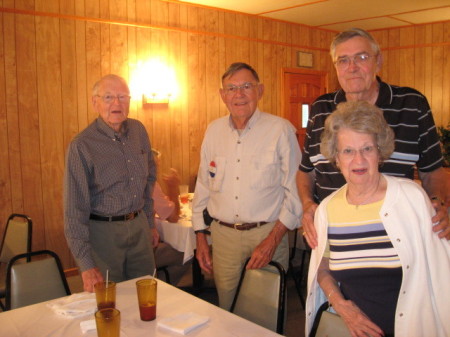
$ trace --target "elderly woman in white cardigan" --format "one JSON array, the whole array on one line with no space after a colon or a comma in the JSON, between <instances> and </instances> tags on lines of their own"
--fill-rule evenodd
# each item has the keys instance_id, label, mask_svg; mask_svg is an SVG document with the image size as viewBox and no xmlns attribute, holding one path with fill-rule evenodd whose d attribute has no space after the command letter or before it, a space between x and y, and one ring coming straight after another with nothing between
<instances>
[{"instance_id":1,"label":"elderly woman in white cardigan","mask_svg":"<svg viewBox=\"0 0 450 337\"><path fill-rule=\"evenodd\" d=\"M438 238L432 231L431 220L434 210L425 191L414 181L382 175L379 171L379 165L390 157L394 148L393 133L382 116L381 110L367 102L348 102L339 105L336 111L327 118L321 144L321 152L326 159L337 165L346 180L347 184L324 200L316 210L315 225L319 237L318 247L312 252L308 280L308 297L306 307L306 336L310 333L316 313L321 304L328 301L336 313L340 315L353 336L363 337L394 336L400 337L429 336L439 337L450 336L450 246L447 240Z\"/></svg>"}]
</instances>

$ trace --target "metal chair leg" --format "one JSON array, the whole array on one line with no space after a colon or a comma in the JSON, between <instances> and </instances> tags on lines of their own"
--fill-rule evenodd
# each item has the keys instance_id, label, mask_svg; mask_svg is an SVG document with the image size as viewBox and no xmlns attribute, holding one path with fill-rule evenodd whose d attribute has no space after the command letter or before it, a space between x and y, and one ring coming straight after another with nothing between
<instances>
[{"instance_id":1,"label":"metal chair leg","mask_svg":"<svg viewBox=\"0 0 450 337\"><path fill-rule=\"evenodd\" d=\"M169 284L171 284L170 279L170 275L167 269L167 266L162 266L157 268L157 271L162 271L164 273L166 282Z\"/></svg>"}]
</instances>

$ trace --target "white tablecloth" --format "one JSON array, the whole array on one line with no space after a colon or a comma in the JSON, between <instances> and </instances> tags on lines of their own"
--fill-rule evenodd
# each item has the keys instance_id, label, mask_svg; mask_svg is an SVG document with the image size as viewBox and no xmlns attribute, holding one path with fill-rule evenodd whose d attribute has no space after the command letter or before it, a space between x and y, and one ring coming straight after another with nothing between
<instances>
[{"instance_id":1,"label":"white tablecloth","mask_svg":"<svg viewBox=\"0 0 450 337\"><path fill-rule=\"evenodd\" d=\"M156 224L161 237L161 240L171 245L175 249L184 253L183 264L193 258L196 245L196 239L191 220L192 212L190 206L191 201L193 198L193 193L189 193L189 203L184 204L180 204L181 209L180 211L181 215L179 220L177 223L173 223L166 221L158 221Z\"/></svg>"},{"instance_id":2,"label":"white tablecloth","mask_svg":"<svg viewBox=\"0 0 450 337\"><path fill-rule=\"evenodd\" d=\"M203 337L264 337L281 336L273 332L226 311L163 282L158 280L158 292L157 317L155 321L146 322L140 321L135 284L136 279L118 283L117 288L116 308L121 311L121 337L170 337L183 336L173 332L157 327L157 321L177 315L190 312L210 317L209 322L189 333L188 336ZM92 330L82 335L79 322L92 319L94 315L81 318L69 319L59 316L50 309L45 302L5 312L0 314L0 336L11 337L73 337L77 336L90 337L97 336L96 331Z\"/></svg>"},{"instance_id":3,"label":"white tablecloth","mask_svg":"<svg viewBox=\"0 0 450 337\"><path fill-rule=\"evenodd\" d=\"M194 257L194 250L196 247L196 240L194 231L192 225L191 221L187 219L181 219L176 223L171 223L167 221L162 221L158 229L161 234L161 240L171 245L175 249L181 252L184 252L183 263L185 263Z\"/></svg>"}]
</instances>

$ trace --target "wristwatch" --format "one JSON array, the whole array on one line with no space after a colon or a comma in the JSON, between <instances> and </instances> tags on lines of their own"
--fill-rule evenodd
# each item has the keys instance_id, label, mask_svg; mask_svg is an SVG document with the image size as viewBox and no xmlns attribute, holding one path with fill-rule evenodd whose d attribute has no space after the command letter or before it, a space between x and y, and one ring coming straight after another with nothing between
<instances>
[{"instance_id":1,"label":"wristwatch","mask_svg":"<svg viewBox=\"0 0 450 337\"><path fill-rule=\"evenodd\" d=\"M209 230L203 229L202 230L198 230L194 231L195 234L200 233L207 234L207 235L211 234Z\"/></svg>"}]
</instances>

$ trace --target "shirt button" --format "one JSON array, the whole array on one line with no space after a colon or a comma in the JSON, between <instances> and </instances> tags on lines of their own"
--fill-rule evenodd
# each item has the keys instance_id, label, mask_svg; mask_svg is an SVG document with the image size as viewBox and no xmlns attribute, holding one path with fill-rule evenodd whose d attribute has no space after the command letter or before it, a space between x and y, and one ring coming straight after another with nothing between
<instances>
[{"instance_id":1,"label":"shirt button","mask_svg":"<svg viewBox=\"0 0 450 337\"><path fill-rule=\"evenodd\" d=\"M397 240L397 242L401 242L401 239L397 238L396 242Z\"/></svg>"},{"instance_id":2,"label":"shirt button","mask_svg":"<svg viewBox=\"0 0 450 337\"><path fill-rule=\"evenodd\" d=\"M241 141L239 140L238 139L237 144L241 144Z\"/></svg>"},{"instance_id":3,"label":"shirt button","mask_svg":"<svg viewBox=\"0 0 450 337\"><path fill-rule=\"evenodd\" d=\"M236 201L238 198L238 196L235 196Z\"/></svg>"},{"instance_id":4,"label":"shirt button","mask_svg":"<svg viewBox=\"0 0 450 337\"><path fill-rule=\"evenodd\" d=\"M238 164L240 161L240 159L237 159Z\"/></svg>"},{"instance_id":5,"label":"shirt button","mask_svg":"<svg viewBox=\"0 0 450 337\"><path fill-rule=\"evenodd\" d=\"M136 198L136 195L133 195L134 198Z\"/></svg>"},{"instance_id":6,"label":"shirt button","mask_svg":"<svg viewBox=\"0 0 450 337\"><path fill-rule=\"evenodd\" d=\"M388 213L385 213L384 216L387 217L388 215Z\"/></svg>"},{"instance_id":7,"label":"shirt button","mask_svg":"<svg viewBox=\"0 0 450 337\"><path fill-rule=\"evenodd\" d=\"M239 180L239 177L236 177L236 180Z\"/></svg>"},{"instance_id":8,"label":"shirt button","mask_svg":"<svg viewBox=\"0 0 450 337\"><path fill-rule=\"evenodd\" d=\"M128 159L127 162L131 162L132 161Z\"/></svg>"},{"instance_id":9,"label":"shirt button","mask_svg":"<svg viewBox=\"0 0 450 337\"><path fill-rule=\"evenodd\" d=\"M403 313L400 313L399 316L402 317L403 317Z\"/></svg>"}]
</instances>

